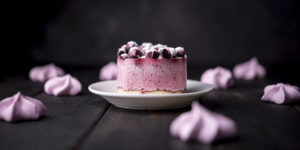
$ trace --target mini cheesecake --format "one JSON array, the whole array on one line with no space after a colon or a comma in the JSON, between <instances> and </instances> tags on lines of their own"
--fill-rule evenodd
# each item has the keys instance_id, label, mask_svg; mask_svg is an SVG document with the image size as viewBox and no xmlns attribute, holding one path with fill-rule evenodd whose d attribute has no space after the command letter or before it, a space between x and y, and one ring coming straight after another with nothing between
<instances>
[{"instance_id":1,"label":"mini cheesecake","mask_svg":"<svg viewBox=\"0 0 300 150\"><path fill-rule=\"evenodd\" d=\"M118 50L117 63L118 74L117 78L118 86L118 92L123 93L146 94L169 94L182 93L186 90L187 70L186 54L182 47L173 48L165 45L159 44L153 45L150 43L144 43L139 45L135 42L131 41L124 45Z\"/></svg>"}]
</instances>

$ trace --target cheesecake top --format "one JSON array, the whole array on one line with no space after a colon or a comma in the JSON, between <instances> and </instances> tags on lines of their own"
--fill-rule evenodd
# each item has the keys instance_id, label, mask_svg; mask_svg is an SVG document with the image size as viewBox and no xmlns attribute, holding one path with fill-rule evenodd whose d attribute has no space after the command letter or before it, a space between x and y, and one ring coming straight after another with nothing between
<instances>
[{"instance_id":1,"label":"cheesecake top","mask_svg":"<svg viewBox=\"0 0 300 150\"><path fill-rule=\"evenodd\" d=\"M145 42L139 45L135 42L133 41L129 41L118 49L118 53L117 54L121 59L134 58L148 58L159 59L166 58L164 59L179 58L186 58L186 56L185 51L183 47L176 47L176 48L161 44L157 44L153 45L153 44L149 42Z\"/></svg>"}]
</instances>

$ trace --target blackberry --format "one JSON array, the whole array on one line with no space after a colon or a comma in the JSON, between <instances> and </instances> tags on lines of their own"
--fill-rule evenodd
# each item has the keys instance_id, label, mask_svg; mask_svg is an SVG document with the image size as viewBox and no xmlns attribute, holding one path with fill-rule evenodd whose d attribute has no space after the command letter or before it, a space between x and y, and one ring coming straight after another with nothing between
<instances>
[{"instance_id":1,"label":"blackberry","mask_svg":"<svg viewBox=\"0 0 300 150\"><path fill-rule=\"evenodd\" d=\"M180 57L184 57L185 56L185 52L183 51L177 52L177 55L175 56Z\"/></svg>"},{"instance_id":2,"label":"blackberry","mask_svg":"<svg viewBox=\"0 0 300 150\"><path fill-rule=\"evenodd\" d=\"M120 55L120 58L124 60L124 59L129 58L129 55L125 53L124 53Z\"/></svg>"},{"instance_id":3,"label":"blackberry","mask_svg":"<svg viewBox=\"0 0 300 150\"><path fill-rule=\"evenodd\" d=\"M129 52L129 56L132 58L138 58L142 56L143 56L143 52L137 47L134 47L130 48Z\"/></svg>"},{"instance_id":4,"label":"blackberry","mask_svg":"<svg viewBox=\"0 0 300 150\"><path fill-rule=\"evenodd\" d=\"M150 50L145 52L147 53L145 54L146 58L158 58L159 56L159 52L155 50Z\"/></svg>"},{"instance_id":5,"label":"blackberry","mask_svg":"<svg viewBox=\"0 0 300 150\"><path fill-rule=\"evenodd\" d=\"M118 54L116 55L120 56L125 53L127 53L124 51L126 50L121 48L118 50Z\"/></svg>"},{"instance_id":6,"label":"blackberry","mask_svg":"<svg viewBox=\"0 0 300 150\"><path fill-rule=\"evenodd\" d=\"M185 56L185 52L183 48L184 47L178 47L175 49L177 54L175 55L178 57L184 57Z\"/></svg>"},{"instance_id":7,"label":"blackberry","mask_svg":"<svg viewBox=\"0 0 300 150\"><path fill-rule=\"evenodd\" d=\"M168 51L165 47L162 51L162 57L165 58L170 58L171 56L171 55L169 51L169 49Z\"/></svg>"},{"instance_id":8,"label":"blackberry","mask_svg":"<svg viewBox=\"0 0 300 150\"><path fill-rule=\"evenodd\" d=\"M157 51L153 51L152 56L152 58L159 58L159 52Z\"/></svg>"}]
</instances>

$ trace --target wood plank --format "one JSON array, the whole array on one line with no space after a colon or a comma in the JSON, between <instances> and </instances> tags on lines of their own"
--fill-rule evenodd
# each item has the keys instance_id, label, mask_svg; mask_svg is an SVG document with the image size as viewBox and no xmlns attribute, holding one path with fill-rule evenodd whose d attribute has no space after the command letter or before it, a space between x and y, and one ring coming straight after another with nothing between
<instances>
[{"instance_id":1,"label":"wood plank","mask_svg":"<svg viewBox=\"0 0 300 150\"><path fill-rule=\"evenodd\" d=\"M300 144L298 139L300 138L299 123L300 125L300 112L295 109L294 110L293 104L279 105L271 103L268 103L260 101L260 99L263 94L263 88L259 89L253 89L252 93L246 92L250 98L251 102L256 103L257 103L256 107L261 107L254 111L254 113L259 114L265 113L264 114L264 118L261 118L261 125L265 127L264 128L270 135L276 146L277 144L277 148L282 149L300 149Z\"/></svg>"},{"instance_id":2,"label":"wood plank","mask_svg":"<svg viewBox=\"0 0 300 150\"><path fill-rule=\"evenodd\" d=\"M45 117L38 121L32 121L13 123L15 124L1 122L0 127L1 139L6 139L0 142L0 147L7 149L20 149L20 147L24 147L27 149L66 149L75 148L77 142L80 142L81 139L86 133L101 117L109 105L104 101L93 95L84 95L69 97L55 97L44 94L42 94L35 97L44 102L47 107L47 113Z\"/></svg>"},{"instance_id":3,"label":"wood plank","mask_svg":"<svg viewBox=\"0 0 300 150\"><path fill-rule=\"evenodd\" d=\"M240 88L224 91L216 91L207 95L202 99L205 106L212 109L217 112L220 112L232 117L236 121L239 128L239 142L219 144L215 146L218 149L299 149L300 147L298 140L300 136L299 128L300 118L300 114L289 105L277 105L275 104L262 102L260 99L263 93L264 83L268 84L273 81L259 81L250 81L241 83L245 86L249 87L253 84L253 88ZM211 96L218 97L227 97L227 100L223 100L211 98ZM232 94L231 99L227 96ZM238 83L238 87L243 86ZM236 100L234 101L230 100L228 99Z\"/></svg>"},{"instance_id":4,"label":"wood plank","mask_svg":"<svg viewBox=\"0 0 300 150\"><path fill-rule=\"evenodd\" d=\"M120 109L112 105L97 126L83 147L84 150L86 149L93 150L99 149L103 150L110 149L132 149L130 150L139 149L185 149L187 145L178 141L178 140L171 137L168 132L170 120L172 120L180 113L184 111L188 110L188 108L179 109L171 111L148 111L132 110ZM190 148L203 148L210 147L204 145L189 145Z\"/></svg>"},{"instance_id":5,"label":"wood plank","mask_svg":"<svg viewBox=\"0 0 300 150\"><path fill-rule=\"evenodd\" d=\"M25 121L14 123L10 123L0 122L0 149L7 149L11 150L16 149L59 149L76 149L80 148L80 144L86 139L84 139L104 113L109 105L106 101L100 97L92 94L87 90L87 86L91 83L98 80L97 71L82 70L84 71L67 71L80 80L83 85L83 92L76 96L64 96L58 97L47 95L43 92L34 97L44 102L47 108L46 116L37 121ZM22 86L24 88L31 86Z\"/></svg>"},{"instance_id":6,"label":"wood plank","mask_svg":"<svg viewBox=\"0 0 300 150\"><path fill-rule=\"evenodd\" d=\"M35 95L42 92L43 90L43 84L38 82L34 82L30 81L28 77L23 75L15 75L17 76L12 76L8 77L0 82L0 99L2 99L11 96L19 91L26 95L30 96Z\"/></svg>"},{"instance_id":7,"label":"wood plank","mask_svg":"<svg viewBox=\"0 0 300 150\"><path fill-rule=\"evenodd\" d=\"M79 71L72 69L66 70L80 80L83 84L83 90L82 94L72 97L55 97L44 94L42 88L44 84L32 82L25 76L18 76L10 77L0 82L0 98L10 96L20 90L26 95L34 95L45 103L48 109L47 116L38 121L25 121L12 124L0 121L0 149L18 149L22 148L29 149L124 149L197 149L201 148L212 149L300 149L297 140L300 136L299 132L297 131L300 119L297 104L287 105L277 105L269 103L264 103L260 101L264 85L272 83L277 83L267 80L243 81L238 81L236 86L232 89L224 91L220 90L209 94L203 97L200 102L211 110L227 115L236 121L239 128L239 137L235 139L227 141L220 141L211 146L192 143L184 143L169 135L169 124L176 116L185 111L189 111L189 107L175 110L155 111L149 111L127 110L111 106L101 98L88 92L87 87L92 82L98 81L98 70L92 70L90 69ZM198 80L198 75L192 74L191 78ZM104 114L107 108L108 112Z\"/></svg>"},{"instance_id":8,"label":"wood plank","mask_svg":"<svg viewBox=\"0 0 300 150\"><path fill-rule=\"evenodd\" d=\"M211 146L192 143L184 143L175 138L172 138L169 134L169 126L172 120L179 114L190 109L188 108L174 110L156 111L145 111L121 109L114 106L110 107L106 114L104 115L102 120L98 123L94 131L83 147L84 150L104 149L199 149L203 148L216 149L282 149L286 148L291 149L300 149L299 141L300 135L297 129L300 122L300 114L288 105L278 105L260 102L263 87L270 82L258 80L252 82L243 82L237 83L237 87L230 90L217 90L203 97L200 101L208 108L212 110L226 115L236 121L239 129L239 135L236 139L216 142Z\"/></svg>"}]
</instances>

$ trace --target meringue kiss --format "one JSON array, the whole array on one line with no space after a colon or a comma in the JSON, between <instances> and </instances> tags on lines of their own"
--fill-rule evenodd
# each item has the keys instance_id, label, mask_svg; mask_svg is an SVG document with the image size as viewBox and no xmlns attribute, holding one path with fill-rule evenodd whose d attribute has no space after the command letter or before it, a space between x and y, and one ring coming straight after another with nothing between
<instances>
[{"instance_id":1,"label":"meringue kiss","mask_svg":"<svg viewBox=\"0 0 300 150\"><path fill-rule=\"evenodd\" d=\"M75 95L82 91L82 86L80 82L75 78L68 74L66 75L61 77L57 77L50 79L45 83L44 88L45 92L50 95L58 96L67 95Z\"/></svg>"},{"instance_id":2,"label":"meringue kiss","mask_svg":"<svg viewBox=\"0 0 300 150\"><path fill-rule=\"evenodd\" d=\"M109 62L109 63L102 67L100 71L100 75L99 76L100 80L112 80L117 78L117 67L116 63L112 62Z\"/></svg>"},{"instance_id":3,"label":"meringue kiss","mask_svg":"<svg viewBox=\"0 0 300 150\"><path fill-rule=\"evenodd\" d=\"M235 78L239 79L250 80L254 79L255 78L263 78L265 76L266 72L265 68L261 65L260 65L258 61L254 56L252 59L246 62L239 64L234 67L233 71Z\"/></svg>"},{"instance_id":4,"label":"meringue kiss","mask_svg":"<svg viewBox=\"0 0 300 150\"><path fill-rule=\"evenodd\" d=\"M230 87L234 84L233 77L231 71L222 67L217 67L213 69L209 69L204 72L201 77L201 82L208 83L214 85L214 88L219 89L226 89Z\"/></svg>"},{"instance_id":5,"label":"meringue kiss","mask_svg":"<svg viewBox=\"0 0 300 150\"><path fill-rule=\"evenodd\" d=\"M58 67L53 64L47 64L49 65L35 67L30 70L29 76L32 81L35 81L42 82L46 81L51 78L64 75L64 71L62 69Z\"/></svg>"},{"instance_id":6,"label":"meringue kiss","mask_svg":"<svg viewBox=\"0 0 300 150\"><path fill-rule=\"evenodd\" d=\"M6 98L1 101L0 102L0 120L5 120L3 121L11 122L21 120L35 120L44 115L46 111L46 108L42 102L36 99L22 95L20 92L19 92L14 95L14 96Z\"/></svg>"},{"instance_id":7,"label":"meringue kiss","mask_svg":"<svg viewBox=\"0 0 300 150\"><path fill-rule=\"evenodd\" d=\"M300 100L300 92L298 87L294 86L288 84L278 83L279 84L269 85L264 88L264 94L261 99L263 101L267 101L272 102L278 104L291 103Z\"/></svg>"},{"instance_id":8,"label":"meringue kiss","mask_svg":"<svg viewBox=\"0 0 300 150\"><path fill-rule=\"evenodd\" d=\"M237 131L236 126L234 121L220 114L214 113L200 105L198 102L192 102L192 109L190 112L186 112L177 117L170 125L170 132L172 136L179 137L183 141L188 141L195 140L201 143L208 144L220 139L227 138L231 138L235 136Z\"/></svg>"}]
</instances>

